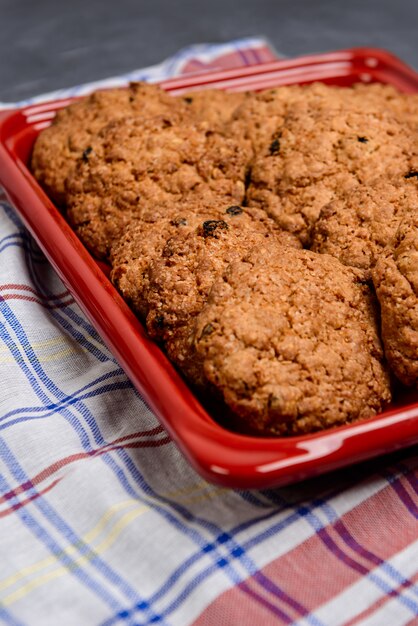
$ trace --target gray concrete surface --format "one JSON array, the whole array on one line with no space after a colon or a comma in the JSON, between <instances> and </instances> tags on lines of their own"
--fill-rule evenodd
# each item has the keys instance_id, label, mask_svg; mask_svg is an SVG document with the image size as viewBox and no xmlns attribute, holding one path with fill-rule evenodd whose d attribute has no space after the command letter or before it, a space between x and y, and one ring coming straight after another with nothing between
<instances>
[{"instance_id":1,"label":"gray concrete surface","mask_svg":"<svg viewBox=\"0 0 418 626\"><path fill-rule=\"evenodd\" d=\"M250 35L265 35L278 50L289 56L363 45L377 46L389 49L418 69L418 0L347 0L208 0L204 2L197 0L32 0L0 0L0 100L13 101L47 91L113 75L158 62L188 44L200 42L219 42Z\"/></svg>"}]
</instances>

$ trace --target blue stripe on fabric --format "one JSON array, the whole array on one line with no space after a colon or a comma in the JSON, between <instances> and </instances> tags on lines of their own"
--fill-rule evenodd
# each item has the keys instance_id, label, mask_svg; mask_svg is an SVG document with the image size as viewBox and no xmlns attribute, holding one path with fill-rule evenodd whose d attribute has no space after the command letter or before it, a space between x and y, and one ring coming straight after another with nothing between
<instances>
[{"instance_id":1,"label":"blue stripe on fabric","mask_svg":"<svg viewBox=\"0 0 418 626\"><path fill-rule=\"evenodd\" d=\"M49 313L67 333L101 362L117 362L104 345L97 332L90 323L73 308L71 304L61 308L60 312L50 308ZM30 251L26 251L26 261L30 277L37 291L47 297L51 296L44 288L42 283L37 274ZM78 330L71 325L70 321L83 328L98 345L91 343L89 339ZM70 320L64 318L64 313Z\"/></svg>"},{"instance_id":2,"label":"blue stripe on fabric","mask_svg":"<svg viewBox=\"0 0 418 626\"><path fill-rule=\"evenodd\" d=\"M195 516L186 509L177 503L173 502L168 499L158 495L152 489L145 481L134 465L131 471L136 473L139 480L141 480L141 486L144 492L161 501L168 504L187 521L193 521L197 523L206 530L217 534L216 538L214 542L202 544L202 539L200 535L191 534L192 531L183 525L167 511L162 510L162 514L167 520L167 516L172 517L171 522L176 528L192 538L201 549L200 557L206 554L212 554L212 550L207 549L211 546L222 545L230 552L226 556L228 558L236 559L242 563L250 576L252 576L257 573L259 569L248 555L246 544L239 545L232 535L254 525L254 520L245 523L240 525L234 530L227 533L214 524ZM235 585L243 581L242 577L239 577L227 561L224 569ZM324 626L315 618L310 618L307 610L303 609L303 616L314 626ZM221 554L214 548L214 552L215 564L220 558L225 561L225 556ZM120 450L116 453L127 455L126 451ZM293 521L297 521L300 517L295 513ZM154 504L154 508L158 511L162 508ZM151 597L150 602L154 602L154 596ZM162 615L166 616L168 612L163 612ZM285 593L280 589L280 593Z\"/></svg>"},{"instance_id":3,"label":"blue stripe on fabric","mask_svg":"<svg viewBox=\"0 0 418 626\"><path fill-rule=\"evenodd\" d=\"M117 369L106 373L96 378L91 382L78 389L72 394L65 397L58 402L52 402L48 405L41 407L24 407L12 410L0 416L0 421L5 420L9 417L23 413L41 412L48 411L48 416L56 410L58 410L65 405L73 400L77 400L81 398L93 397L95 390L88 392L84 395L82 394L94 386L98 385L103 382L107 382L111 378L122 375L125 379L119 383L127 386L122 388L126 388L133 387L121 368L117 366ZM100 395L103 391L103 387L97 389L97 394Z\"/></svg>"},{"instance_id":4,"label":"blue stripe on fabric","mask_svg":"<svg viewBox=\"0 0 418 626\"><path fill-rule=\"evenodd\" d=\"M194 577L193 579L168 606L165 610L159 613L164 617L168 617L173 611L178 609L181 605L197 587L218 570L217 564L214 564L206 568ZM247 551L259 544L284 530L300 520L300 514L293 510L285 519L281 520L256 536L247 541L242 544L242 548ZM160 600L179 579L182 574L201 558L202 552L194 555L182 564L170 577L159 590L149 597L148 601L153 604ZM279 514L282 510L276 510L265 514L255 519L243 523L230 530L230 534L237 534L254 526ZM124 619L126 615L131 616L137 611L137 607L134 606L123 611L124 615L117 614L103 623L102 626L110 626ZM305 621L313 626L326 626L317 617L307 613L302 616ZM205 553L214 549L214 542L206 546ZM289 504L283 508L289 508ZM232 554L233 558L237 558Z\"/></svg>"},{"instance_id":5,"label":"blue stripe on fabric","mask_svg":"<svg viewBox=\"0 0 418 626\"><path fill-rule=\"evenodd\" d=\"M253 563L248 563L250 562L245 563L245 559L241 559L244 561L246 567L250 574L250 575L254 574L257 570ZM232 552L230 555L234 555L239 554L245 556L243 550L237 545L233 545ZM198 520L196 517L196 521L202 525L202 520ZM189 533L186 526L183 531L184 532ZM215 526L216 532L220 533L219 532L219 528ZM167 503L173 507L173 503L169 501ZM202 540L199 536L199 543L202 544ZM174 508L178 510L178 506L174 504ZM220 561L224 560L222 556ZM203 520L203 526L205 523ZM228 542L231 538L228 538ZM234 578L238 581L239 579ZM214 530L212 527L212 531ZM126 461L126 456L125 459Z\"/></svg>"},{"instance_id":6,"label":"blue stripe on fabric","mask_svg":"<svg viewBox=\"0 0 418 626\"><path fill-rule=\"evenodd\" d=\"M253 574L256 570L255 566L253 564L245 563L246 567L250 574ZM240 579L236 577L236 573L234 572L232 567L232 573L234 581L236 582ZM237 546L233 546L233 550L237 551ZM187 533L187 527L185 527L183 531ZM202 540L199 536L199 542L201 545L202 541ZM168 503L172 505L173 507L173 503ZM229 564L227 564L228 566L228 570L229 568ZM240 555L242 552L241 550ZM219 531L219 529L216 530Z\"/></svg>"},{"instance_id":7,"label":"blue stripe on fabric","mask_svg":"<svg viewBox=\"0 0 418 626\"><path fill-rule=\"evenodd\" d=\"M40 253L35 257L35 253L31 252L29 248L30 240L22 234L16 234L15 238L23 240L21 241L10 241L4 244L0 249L0 253L4 251L9 248L19 248L27 252L30 252L33 258L35 263L40 264L40 263L44 264L48 263L47 259Z\"/></svg>"},{"instance_id":8,"label":"blue stripe on fabric","mask_svg":"<svg viewBox=\"0 0 418 626\"><path fill-rule=\"evenodd\" d=\"M359 567L363 568L368 573L360 572L374 583L384 593L394 597L412 611L418 611L418 604L401 595L392 587L387 584L379 575L372 572L365 567L356 562L354 558L344 553L329 535L324 536L325 526L323 522L312 512L314 508L318 508L324 511L329 522L333 523L339 519L337 514L332 508L330 504L326 503L320 499L312 500L312 505L301 506L294 508L300 516L306 519L323 543L332 554L346 565L351 568L359 571ZM408 580L406 581L397 571L395 580L408 582L408 589L416 586ZM379 567L389 576L393 577L388 569L383 566L389 565L383 560ZM328 516L332 510L332 519ZM373 567L377 566L374 562Z\"/></svg>"},{"instance_id":9,"label":"blue stripe on fabric","mask_svg":"<svg viewBox=\"0 0 418 626\"><path fill-rule=\"evenodd\" d=\"M0 296L0 310L10 326L13 330L31 365L35 373L45 388L57 398L62 400L68 396L60 389L55 384L48 376L38 360L36 355L28 340L26 333L9 306ZM96 444L103 444L104 440L99 428L92 414L84 404L75 401L74 406L85 420L93 435ZM31 383L34 390L38 390L44 403L49 403L49 399L40 387L35 378L30 372L26 364L19 358L20 354L19 350L13 344L13 353L21 368L26 370L28 379ZM69 412L70 417L74 417L74 424L76 424L80 432L87 433L82 427L79 420ZM11 337L7 332L9 350L11 347ZM88 439L83 441L90 445Z\"/></svg>"},{"instance_id":10,"label":"blue stripe on fabric","mask_svg":"<svg viewBox=\"0 0 418 626\"><path fill-rule=\"evenodd\" d=\"M70 411L64 409L60 412L72 426L79 436L81 444L85 450L91 451L92 449L87 433L78 420ZM19 365L24 371L35 392L43 400L49 400L38 384L36 380L30 372L25 364L20 359ZM100 432L98 427L91 415L86 415L86 417L96 441L100 445L106 443ZM126 488L128 484L125 479L121 480L123 474L111 458L105 454L100 457L113 469L115 474ZM17 350L15 346L11 344L11 337L7 334L4 338L4 325L0 323L0 335L2 334L5 341L14 354ZM19 324L14 320L12 312L8 310L7 314L19 331ZM126 581L120 580L119 584L122 588L129 587ZM74 541L78 546L81 540L72 532L74 537ZM56 387L51 384L45 374L44 375L47 379L48 384L47 388ZM131 587L130 596L137 593ZM138 495L129 490L132 496L136 497ZM23 329L17 334L23 333ZM41 368L39 368L41 374L43 373ZM62 528L58 528L62 533Z\"/></svg>"},{"instance_id":11,"label":"blue stripe on fabric","mask_svg":"<svg viewBox=\"0 0 418 626\"><path fill-rule=\"evenodd\" d=\"M408 512L416 519L418 519L418 507L412 499L408 492L405 490L398 477L393 475L388 472L384 472L383 474L386 479L395 491L398 497Z\"/></svg>"},{"instance_id":12,"label":"blue stripe on fabric","mask_svg":"<svg viewBox=\"0 0 418 626\"><path fill-rule=\"evenodd\" d=\"M120 604L115 600L83 570L76 566L72 559L62 551L63 550L49 534L28 511L27 508L16 508L15 513L26 527L58 560L62 562L65 567L69 569L69 573L73 574L88 588L107 605L113 610L120 611L121 609ZM12 488L4 476L0 472L0 489L4 492L9 492ZM2 442L0 438L0 453L1 455Z\"/></svg>"},{"instance_id":13,"label":"blue stripe on fabric","mask_svg":"<svg viewBox=\"0 0 418 626\"><path fill-rule=\"evenodd\" d=\"M57 405L49 411L45 413L46 410L51 408L51 404L47 407L35 407L30 410L34 412L42 412L42 415L30 415L24 416L10 420L5 424L0 424L0 431L5 430L15 425L25 422L36 420L41 420L50 417L56 413L63 413L66 408L84 400L100 396L111 391L123 390L131 388L131 383L128 381L124 381L119 383L115 383L101 387L91 392L67 400L63 406ZM22 412L22 410L16 410L15 413L18 412Z\"/></svg>"},{"instance_id":14,"label":"blue stripe on fabric","mask_svg":"<svg viewBox=\"0 0 418 626\"><path fill-rule=\"evenodd\" d=\"M0 202L0 208L2 208L4 212L7 217L13 224L17 228L24 233L26 233L26 230L23 224L12 207L8 202Z\"/></svg>"},{"instance_id":15,"label":"blue stripe on fabric","mask_svg":"<svg viewBox=\"0 0 418 626\"><path fill-rule=\"evenodd\" d=\"M25 236L25 233L23 232L14 232L14 233L7 235L0 239L0 247L3 243L15 238L21 238Z\"/></svg>"},{"instance_id":16,"label":"blue stripe on fabric","mask_svg":"<svg viewBox=\"0 0 418 626\"><path fill-rule=\"evenodd\" d=\"M245 565L250 574L255 573L256 569L254 564L249 562L245 563L246 559L245 560L245 556L243 553L243 562ZM233 579L235 583L240 579L238 578L237 578L236 574L233 570L233 568L231 568L231 572L228 573L233 576ZM199 538L199 543L201 544L202 543L202 539ZM32 352L31 348L29 346L29 352ZM94 428L94 422L93 420L93 425L89 425ZM187 533L187 527L185 527L186 535ZM229 563L227 569L229 570L230 568ZM237 546L234 546L235 551L237 548ZM46 388L51 391L49 387ZM217 532L219 532L219 530L217 527ZM21 342L21 337L19 337L19 338ZM52 381L49 382L52 384ZM10 320L8 320L9 322L10 324ZM43 381L44 383L45 385L45 381ZM121 453L123 454L122 450ZM39 372L38 375L39 377ZM172 502L171 505L172 507Z\"/></svg>"},{"instance_id":17,"label":"blue stripe on fabric","mask_svg":"<svg viewBox=\"0 0 418 626\"><path fill-rule=\"evenodd\" d=\"M107 578L110 583L122 591L127 597L136 602L144 603L139 594L103 561L80 537L76 535L69 525L57 514L53 508L41 494L37 490L33 484L31 489L25 491L31 495L38 496L37 499L32 501L32 505L40 511L45 517L65 538L83 556L88 556L88 563L96 568L101 574ZM0 455L14 478L20 483L28 482L29 478L15 456L2 438L0 438ZM151 609L149 605L145 601L147 615L151 618L157 617ZM73 567L81 569L81 566L74 563ZM102 587L97 582L96 584L96 590ZM12 498L18 502L18 498L15 496ZM103 588L103 592L110 597L108 593L107 594Z\"/></svg>"},{"instance_id":18,"label":"blue stripe on fabric","mask_svg":"<svg viewBox=\"0 0 418 626\"><path fill-rule=\"evenodd\" d=\"M1 248L0 246L0 253L9 248L13 247L17 247L24 248L24 244L20 242L16 241L10 241L2 246Z\"/></svg>"},{"instance_id":19,"label":"blue stripe on fabric","mask_svg":"<svg viewBox=\"0 0 418 626\"><path fill-rule=\"evenodd\" d=\"M5 607L1 606L1 601L0 604L0 621L8 626L25 626L23 622L17 620L10 612L5 609Z\"/></svg>"},{"instance_id":20,"label":"blue stripe on fabric","mask_svg":"<svg viewBox=\"0 0 418 626\"><path fill-rule=\"evenodd\" d=\"M99 360L103 362L108 361L117 362L114 358L104 346L97 332L94 328L85 318L81 316L69 305L62 307L61 312L50 310L51 316L55 318L58 322L78 343L84 347ZM42 294L48 298L55 298L54 294L45 291L42 282L38 278L34 263L34 252L29 246L24 243L18 242L9 242L2 247L0 251L10 247L14 247L23 249L25 253L25 257L30 276L39 294ZM72 327L70 323L64 319L62 313L66 313L69 318L80 327L84 328L96 342L103 346L103 350L93 344L81 333ZM26 231L23 231L22 235L29 244L33 241ZM42 253L39 253L42 259L46 264L47 261Z\"/></svg>"},{"instance_id":21,"label":"blue stripe on fabric","mask_svg":"<svg viewBox=\"0 0 418 626\"><path fill-rule=\"evenodd\" d=\"M355 541L354 537L349 536L356 545L357 546L350 545L336 528L335 530L343 540L353 551L358 553L358 549L364 551L363 558L368 560L381 569L400 586L408 583L408 588L418 599L418 587L409 580L404 577L395 567L380 557L370 552ZM340 521L340 519L337 513L328 502L321 502L320 506L326 515L330 523L333 524ZM368 553L371 556L367 556Z\"/></svg>"}]
</instances>

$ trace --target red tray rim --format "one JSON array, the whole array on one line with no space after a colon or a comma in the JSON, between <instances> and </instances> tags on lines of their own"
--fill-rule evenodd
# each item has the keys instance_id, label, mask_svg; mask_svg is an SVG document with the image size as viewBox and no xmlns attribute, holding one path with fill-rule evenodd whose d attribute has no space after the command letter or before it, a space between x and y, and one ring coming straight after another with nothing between
<instances>
[{"instance_id":1,"label":"red tray rim","mask_svg":"<svg viewBox=\"0 0 418 626\"><path fill-rule=\"evenodd\" d=\"M285 438L268 438L243 435L226 430L209 416L157 346L147 338L139 322L33 177L16 150L16 143L22 134L45 127L55 111L76 98L67 98L0 112L0 182L24 223L80 306L90 319L131 380L193 467L207 480L227 487L244 488L263 488L276 486L305 478L418 442L418 402L399 408L393 408L371 419L309 435ZM355 48L346 50L276 61L249 67L211 72L167 80L161 83L162 87L176 94L196 88L223 88L231 90L296 82L310 82L317 79L343 76L355 67L363 72L365 81L378 80L391 83L407 91L418 91L418 73L388 51L372 48Z\"/></svg>"}]
</instances>

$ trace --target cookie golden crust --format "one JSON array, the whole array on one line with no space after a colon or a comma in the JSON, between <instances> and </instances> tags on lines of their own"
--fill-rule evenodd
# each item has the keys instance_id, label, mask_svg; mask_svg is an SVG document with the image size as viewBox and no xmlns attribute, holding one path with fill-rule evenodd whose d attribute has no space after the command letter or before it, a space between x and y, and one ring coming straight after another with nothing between
<instances>
[{"instance_id":1,"label":"cookie golden crust","mask_svg":"<svg viewBox=\"0 0 418 626\"><path fill-rule=\"evenodd\" d=\"M186 105L191 114L198 119L206 121L214 128L222 129L226 123L230 121L232 116L236 110L248 97L248 93L232 93L221 90L209 89L201 91L195 91L179 96Z\"/></svg>"},{"instance_id":2,"label":"cookie golden crust","mask_svg":"<svg viewBox=\"0 0 418 626\"><path fill-rule=\"evenodd\" d=\"M266 435L301 434L346 423L377 414L391 399L389 377L384 365L371 292L359 279L356 272L342 265L334 258L304 250L281 248L267 242L249 253L244 259L231 264L213 286L207 304L197 318L195 331L197 352L203 360L205 374L210 382L220 390L227 404L258 433Z\"/></svg>"},{"instance_id":3,"label":"cookie golden crust","mask_svg":"<svg viewBox=\"0 0 418 626\"><path fill-rule=\"evenodd\" d=\"M148 270L148 286L144 294L148 311L146 319L147 329L151 337L163 343L169 356L193 383L200 384L202 376L201 366L194 352L193 343L193 331L195 318L204 305L213 282L229 263L238 258L247 250L253 246L271 238L286 244L300 245L298 241L285 233L282 240L274 222L267 223L261 212L232 205L215 219L200 221L199 225L190 232L183 230L167 241L160 258L151 263Z\"/></svg>"},{"instance_id":4,"label":"cookie golden crust","mask_svg":"<svg viewBox=\"0 0 418 626\"><path fill-rule=\"evenodd\" d=\"M159 217L153 212L145 213L140 221L134 222L128 225L121 238L116 241L111 250L110 257L110 262L112 266L111 279L123 296L143 320L146 316L147 308L144 298L144 292L148 286L148 268L151 262L160 258L164 247L168 239L174 237L179 233L188 233L199 225L202 221L214 219L221 219L223 210L216 207L204 209L198 204L194 206L187 202L184 206L179 205L173 215Z\"/></svg>"},{"instance_id":5,"label":"cookie golden crust","mask_svg":"<svg viewBox=\"0 0 418 626\"><path fill-rule=\"evenodd\" d=\"M377 84L356 84L351 87L330 86L320 83L314 83L306 85L283 86L256 93L249 93L238 108L233 112L230 124L231 132L250 141L255 155L265 152L277 138L277 134L287 115L299 102L318 110L351 110L361 112L387 112L402 120L410 121L412 125L417 125L418 115L418 96L402 94L389 85Z\"/></svg>"},{"instance_id":6,"label":"cookie golden crust","mask_svg":"<svg viewBox=\"0 0 418 626\"><path fill-rule=\"evenodd\" d=\"M358 83L353 86L353 89L360 98L364 100L372 106L377 106L391 113L399 120L405 121L411 128L414 132L418 130L418 94L402 93L397 90L392 86L387 84L375 83L370 84Z\"/></svg>"},{"instance_id":7,"label":"cookie golden crust","mask_svg":"<svg viewBox=\"0 0 418 626\"><path fill-rule=\"evenodd\" d=\"M385 178L379 178L368 186L364 186L335 200L323 208L313 230L311 250L329 254L339 259L343 264L359 268L365 272L365 277L370 279L371 269L375 264L378 256L394 237L401 221L408 214L418 213L418 172L417 176L409 175L410 178L398 177L390 181Z\"/></svg>"},{"instance_id":8,"label":"cookie golden crust","mask_svg":"<svg viewBox=\"0 0 418 626\"><path fill-rule=\"evenodd\" d=\"M68 217L82 240L97 257L102 258L107 256L112 245L132 220L140 219L145 212L154 212L156 218L178 211L178 204L184 202L199 202L203 208L212 205L215 199L223 199L230 204L241 203L244 197L249 155L244 146L211 129L207 124L195 122L180 115L169 115L152 118L126 118L108 124L92 145L92 150L86 158L79 161L76 171L69 179L67 187Z\"/></svg>"},{"instance_id":9,"label":"cookie golden crust","mask_svg":"<svg viewBox=\"0 0 418 626\"><path fill-rule=\"evenodd\" d=\"M408 126L381 112L364 112L340 109L322 109L300 101L286 117L269 148L255 158L251 174L251 181L247 194L248 202L265 210L283 228L298 235L304 245L310 245L311 231L319 216L322 208L341 194L346 192L350 193L360 185L366 185L381 175L388 178L398 175L404 176L412 169L416 169L416 134L412 134Z\"/></svg>"},{"instance_id":10,"label":"cookie golden crust","mask_svg":"<svg viewBox=\"0 0 418 626\"><path fill-rule=\"evenodd\" d=\"M139 115L143 118L179 111L186 115L188 109L180 100L172 98L158 86L144 83L132 83L129 88L98 91L57 112L51 126L41 132L35 143L32 157L31 166L35 177L54 201L61 206L65 205L65 180L74 170L77 160L90 148L92 140L110 121L133 115Z\"/></svg>"},{"instance_id":11,"label":"cookie golden crust","mask_svg":"<svg viewBox=\"0 0 418 626\"><path fill-rule=\"evenodd\" d=\"M374 284L381 309L382 329L382 335L386 356L391 368L399 380L407 385L418 385L418 212L407 217L401 224L393 241L379 257L372 273Z\"/></svg>"}]
</instances>

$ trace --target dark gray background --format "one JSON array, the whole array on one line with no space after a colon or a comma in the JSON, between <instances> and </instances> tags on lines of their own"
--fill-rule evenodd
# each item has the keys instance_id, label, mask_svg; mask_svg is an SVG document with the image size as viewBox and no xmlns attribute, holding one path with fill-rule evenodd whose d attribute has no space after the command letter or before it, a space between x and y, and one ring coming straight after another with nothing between
<instances>
[{"instance_id":1,"label":"dark gray background","mask_svg":"<svg viewBox=\"0 0 418 626\"><path fill-rule=\"evenodd\" d=\"M363 45L377 46L389 49L418 69L418 0L318 0L209 0L205 2L187 0L0 0L0 100L13 101L55 89L110 76L159 62L183 46L200 42L220 42L251 35L267 36L277 50L289 56Z\"/></svg>"}]
</instances>

